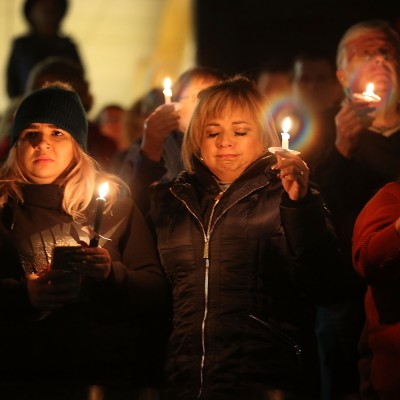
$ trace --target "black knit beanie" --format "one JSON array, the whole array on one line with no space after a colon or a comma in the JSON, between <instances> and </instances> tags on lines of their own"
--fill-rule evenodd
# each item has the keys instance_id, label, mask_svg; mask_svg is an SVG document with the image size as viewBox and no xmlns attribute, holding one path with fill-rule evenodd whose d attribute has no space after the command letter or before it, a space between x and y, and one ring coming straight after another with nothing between
<instances>
[{"instance_id":1,"label":"black knit beanie","mask_svg":"<svg viewBox=\"0 0 400 400\"><path fill-rule=\"evenodd\" d=\"M16 143L20 133L32 123L43 123L52 124L68 132L81 146L86 152L87 148L88 124L85 110L77 93L73 91L55 87L47 87L33 92L22 101L17 110L14 118L10 141L10 147Z\"/></svg>"}]
</instances>

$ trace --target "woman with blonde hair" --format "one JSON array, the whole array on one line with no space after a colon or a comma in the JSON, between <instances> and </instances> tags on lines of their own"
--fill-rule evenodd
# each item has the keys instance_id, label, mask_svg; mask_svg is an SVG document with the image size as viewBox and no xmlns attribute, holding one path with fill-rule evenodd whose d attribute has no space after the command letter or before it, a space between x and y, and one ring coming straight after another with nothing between
<instances>
[{"instance_id":1,"label":"woman with blonde hair","mask_svg":"<svg viewBox=\"0 0 400 400\"><path fill-rule=\"evenodd\" d=\"M140 387L158 384L158 368L162 362L162 325L167 295L167 285L159 265L156 249L143 217L130 198L122 181L117 177L103 171L94 159L87 154L87 118L79 97L70 87L56 83L33 92L24 99L16 111L10 139L11 147L7 158L0 170L0 251L2 255L2 266L0 270L0 317L3 327L0 332L0 394L6 396L6 388L11 387L15 399L17 389L23 394L34 393L41 398L86 399L95 384L105 399L116 394L112 391L122 392L134 399ZM98 187L107 181L109 189L107 194L98 195Z\"/></svg>"},{"instance_id":2,"label":"woman with blonde hair","mask_svg":"<svg viewBox=\"0 0 400 400\"><path fill-rule=\"evenodd\" d=\"M170 337L166 367L167 386L165 392L166 399L244 399L316 399L318 376L311 371L314 358L312 324L309 319L314 302L325 301L337 270L339 256L333 231L327 221L325 209L317 192L309 184L309 169L300 157L282 149L275 155L267 150L279 143L264 98L249 80L239 76L209 87L201 92L182 146L185 170L172 181L160 183L154 187L151 215L156 232L162 265L172 285L174 326Z\"/></svg>"}]
</instances>

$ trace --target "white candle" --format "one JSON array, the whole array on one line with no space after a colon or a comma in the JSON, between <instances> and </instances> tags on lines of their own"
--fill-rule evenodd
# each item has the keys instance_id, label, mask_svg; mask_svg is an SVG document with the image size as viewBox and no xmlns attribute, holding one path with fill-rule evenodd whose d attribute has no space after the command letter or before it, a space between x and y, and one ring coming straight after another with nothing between
<instances>
[{"instance_id":1,"label":"white candle","mask_svg":"<svg viewBox=\"0 0 400 400\"><path fill-rule=\"evenodd\" d=\"M92 247L96 247L98 246L99 238L99 233L101 225L103 213L105 205L106 200L105 197L106 196L108 192L109 186L108 182L105 182L100 185L99 190L99 197L96 198L97 207L94 221L93 230L95 235L90 241L90 246Z\"/></svg>"},{"instance_id":2,"label":"white candle","mask_svg":"<svg viewBox=\"0 0 400 400\"><path fill-rule=\"evenodd\" d=\"M164 88L163 92L165 101L165 104L167 104L171 103L172 92L171 87L171 80L168 76L164 81Z\"/></svg>"},{"instance_id":3,"label":"white candle","mask_svg":"<svg viewBox=\"0 0 400 400\"><path fill-rule=\"evenodd\" d=\"M281 133L282 139L282 148L288 150L289 148L289 141L290 135L288 132L291 126L291 122L290 117L286 117L283 122L282 126L283 132Z\"/></svg>"}]
</instances>

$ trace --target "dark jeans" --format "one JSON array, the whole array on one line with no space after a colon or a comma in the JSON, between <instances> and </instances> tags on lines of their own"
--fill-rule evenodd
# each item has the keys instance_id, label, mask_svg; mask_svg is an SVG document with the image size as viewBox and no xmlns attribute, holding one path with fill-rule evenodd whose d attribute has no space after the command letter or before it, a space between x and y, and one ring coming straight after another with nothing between
<instances>
[{"instance_id":1,"label":"dark jeans","mask_svg":"<svg viewBox=\"0 0 400 400\"><path fill-rule=\"evenodd\" d=\"M358 348L358 344L365 318L363 302L362 299L328 306L318 306L316 316L316 333L318 344L321 380L321 400L330 400L339 399L347 395L357 395L359 392L359 376L357 364L359 359Z\"/></svg>"}]
</instances>

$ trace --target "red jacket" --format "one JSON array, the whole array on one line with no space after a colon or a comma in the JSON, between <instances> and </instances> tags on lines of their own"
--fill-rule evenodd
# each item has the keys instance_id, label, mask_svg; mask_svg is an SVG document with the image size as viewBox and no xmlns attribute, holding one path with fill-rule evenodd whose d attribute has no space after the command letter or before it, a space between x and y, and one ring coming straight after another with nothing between
<instances>
[{"instance_id":1,"label":"red jacket","mask_svg":"<svg viewBox=\"0 0 400 400\"><path fill-rule=\"evenodd\" d=\"M367 281L368 289L365 299L365 308L367 320L363 338L360 343L361 360L360 360L361 390L363 399L369 398L372 393L379 396L379 400L400 399L400 236L395 227L395 221L400 217L400 182L393 182L385 185L365 206L359 215L354 228L353 241L353 262L355 270Z\"/></svg>"}]
</instances>

